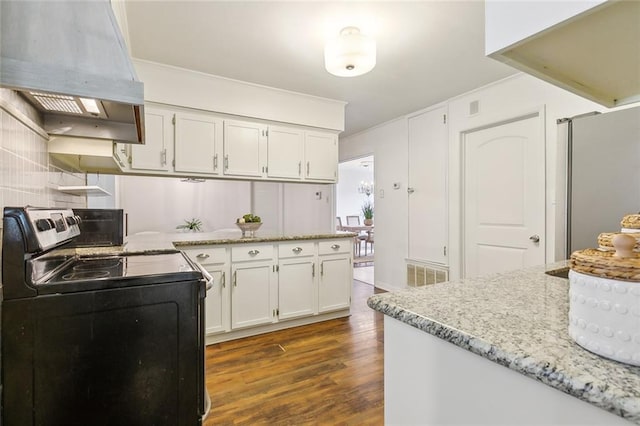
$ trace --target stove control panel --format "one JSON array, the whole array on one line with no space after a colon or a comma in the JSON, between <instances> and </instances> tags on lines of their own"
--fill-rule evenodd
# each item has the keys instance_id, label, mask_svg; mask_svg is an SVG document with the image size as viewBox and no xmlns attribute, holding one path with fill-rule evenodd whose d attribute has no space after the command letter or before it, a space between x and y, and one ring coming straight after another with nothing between
<instances>
[{"instance_id":1,"label":"stove control panel","mask_svg":"<svg viewBox=\"0 0 640 426\"><path fill-rule=\"evenodd\" d=\"M24 208L29 221L32 225L32 230L42 250L46 250L56 246L80 234L79 226L80 218L74 214L71 209L52 209Z\"/></svg>"}]
</instances>

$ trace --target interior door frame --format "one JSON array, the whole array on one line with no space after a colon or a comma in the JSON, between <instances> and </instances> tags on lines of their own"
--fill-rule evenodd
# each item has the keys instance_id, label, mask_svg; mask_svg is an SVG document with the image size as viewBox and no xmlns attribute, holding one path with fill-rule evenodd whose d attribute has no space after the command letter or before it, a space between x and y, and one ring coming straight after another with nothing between
<instances>
[{"instance_id":1,"label":"interior door frame","mask_svg":"<svg viewBox=\"0 0 640 426\"><path fill-rule=\"evenodd\" d=\"M466 165L465 148L466 136L471 133L482 130L507 124L534 117L538 117L539 132L541 136L541 142L543 146L544 169L543 190L543 228L545 234L543 238L545 263L547 259L547 249L550 242L548 241L547 218L547 181L549 181L547 167L547 158L546 115L546 111L545 104L534 108L529 108L507 116L499 117L494 117L480 125L475 126L464 129L459 132L459 177L460 187L459 200L460 212L457 222L460 231L457 243L459 248L458 273L460 278L465 278L466 274L465 269L466 248L464 243L466 234L465 223L465 214L466 210L465 201L466 190L465 186L466 172L465 163ZM453 266L451 261L450 268Z\"/></svg>"}]
</instances>

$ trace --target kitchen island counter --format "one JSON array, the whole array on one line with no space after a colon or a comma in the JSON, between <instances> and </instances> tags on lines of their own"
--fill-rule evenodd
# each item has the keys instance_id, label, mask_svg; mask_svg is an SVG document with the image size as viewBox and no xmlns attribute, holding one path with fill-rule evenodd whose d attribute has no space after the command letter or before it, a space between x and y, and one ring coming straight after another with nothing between
<instances>
[{"instance_id":1,"label":"kitchen island counter","mask_svg":"<svg viewBox=\"0 0 640 426\"><path fill-rule=\"evenodd\" d=\"M209 245L247 244L295 241L350 238L357 234L346 232L302 234L294 234L288 235L272 233L261 233L257 236L252 238L242 238L240 231L231 230L229 231L196 232L158 233L149 233L127 236L123 245L106 247L88 247L69 249L80 255L117 255L125 253L143 253L151 251L172 251L190 246Z\"/></svg>"},{"instance_id":2,"label":"kitchen island counter","mask_svg":"<svg viewBox=\"0 0 640 426\"><path fill-rule=\"evenodd\" d=\"M545 270L557 269L567 265L565 261L555 264L488 276L444 283L399 292L374 295L367 302L371 308L385 314L385 378L388 373L387 356L387 319L392 318L402 325L408 325L466 350L635 423L640 425L640 368L605 359L580 347L568 336L568 280L544 274ZM613 422L622 420L603 412Z\"/></svg>"}]
</instances>

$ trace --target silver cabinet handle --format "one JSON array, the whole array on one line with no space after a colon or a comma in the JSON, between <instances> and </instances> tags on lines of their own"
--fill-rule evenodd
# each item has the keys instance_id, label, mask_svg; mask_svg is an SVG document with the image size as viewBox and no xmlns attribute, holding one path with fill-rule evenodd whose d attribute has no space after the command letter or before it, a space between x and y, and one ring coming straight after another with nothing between
<instances>
[{"instance_id":1,"label":"silver cabinet handle","mask_svg":"<svg viewBox=\"0 0 640 426\"><path fill-rule=\"evenodd\" d=\"M331 248L335 250L339 249L340 247L341 246L337 244L333 244L332 246L331 244Z\"/></svg>"},{"instance_id":2,"label":"silver cabinet handle","mask_svg":"<svg viewBox=\"0 0 640 426\"><path fill-rule=\"evenodd\" d=\"M323 276L323 270L324 262L321 262L320 267L320 275Z\"/></svg>"},{"instance_id":3,"label":"silver cabinet handle","mask_svg":"<svg viewBox=\"0 0 640 426\"><path fill-rule=\"evenodd\" d=\"M296 247L291 250L296 254L299 254L303 249L300 247Z\"/></svg>"},{"instance_id":4,"label":"silver cabinet handle","mask_svg":"<svg viewBox=\"0 0 640 426\"><path fill-rule=\"evenodd\" d=\"M167 163L167 150L166 148L161 151L161 163L162 165L166 165Z\"/></svg>"},{"instance_id":5,"label":"silver cabinet handle","mask_svg":"<svg viewBox=\"0 0 640 426\"><path fill-rule=\"evenodd\" d=\"M225 155L224 158L224 170L228 170L229 165L228 167L229 162L228 159L228 155Z\"/></svg>"},{"instance_id":6,"label":"silver cabinet handle","mask_svg":"<svg viewBox=\"0 0 640 426\"><path fill-rule=\"evenodd\" d=\"M225 288L226 286L226 272L223 271L222 273L221 280L222 287Z\"/></svg>"},{"instance_id":7,"label":"silver cabinet handle","mask_svg":"<svg viewBox=\"0 0 640 426\"><path fill-rule=\"evenodd\" d=\"M528 238L532 241L532 242L537 243L540 241L540 237L537 235L533 235Z\"/></svg>"},{"instance_id":8,"label":"silver cabinet handle","mask_svg":"<svg viewBox=\"0 0 640 426\"><path fill-rule=\"evenodd\" d=\"M218 166L218 154L215 154L213 158L213 165L214 171L217 170Z\"/></svg>"},{"instance_id":9,"label":"silver cabinet handle","mask_svg":"<svg viewBox=\"0 0 640 426\"><path fill-rule=\"evenodd\" d=\"M237 287L237 271L234 271L233 276L233 286L236 287Z\"/></svg>"},{"instance_id":10,"label":"silver cabinet handle","mask_svg":"<svg viewBox=\"0 0 640 426\"><path fill-rule=\"evenodd\" d=\"M199 259L206 259L210 257L210 255L205 253L201 253L196 256Z\"/></svg>"},{"instance_id":11,"label":"silver cabinet handle","mask_svg":"<svg viewBox=\"0 0 640 426\"><path fill-rule=\"evenodd\" d=\"M307 176L309 175L310 167L310 163L311 162L307 161L307 165L306 170L307 168L306 172Z\"/></svg>"},{"instance_id":12,"label":"silver cabinet handle","mask_svg":"<svg viewBox=\"0 0 640 426\"><path fill-rule=\"evenodd\" d=\"M409 194L411 194L415 192L415 189L411 187L407 188L408 195Z\"/></svg>"},{"instance_id":13,"label":"silver cabinet handle","mask_svg":"<svg viewBox=\"0 0 640 426\"><path fill-rule=\"evenodd\" d=\"M254 256L260 253L258 252L260 251L253 249L255 250L252 250L248 251L248 254L252 256Z\"/></svg>"},{"instance_id":14,"label":"silver cabinet handle","mask_svg":"<svg viewBox=\"0 0 640 426\"><path fill-rule=\"evenodd\" d=\"M312 263L312 277L315 277L315 263Z\"/></svg>"},{"instance_id":15,"label":"silver cabinet handle","mask_svg":"<svg viewBox=\"0 0 640 426\"><path fill-rule=\"evenodd\" d=\"M298 168L298 173L300 177L301 174L301 161L299 161Z\"/></svg>"}]
</instances>

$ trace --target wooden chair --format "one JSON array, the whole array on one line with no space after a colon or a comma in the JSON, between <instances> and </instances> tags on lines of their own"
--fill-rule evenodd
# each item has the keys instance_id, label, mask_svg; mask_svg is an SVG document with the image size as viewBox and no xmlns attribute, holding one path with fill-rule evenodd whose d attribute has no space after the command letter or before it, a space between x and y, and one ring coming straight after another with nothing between
<instances>
[{"instance_id":1,"label":"wooden chair","mask_svg":"<svg viewBox=\"0 0 640 426\"><path fill-rule=\"evenodd\" d=\"M361 254L361 243L367 239L367 233L360 232L356 238L355 245L356 243L356 251L358 256L362 255ZM356 215L349 215L351 216L346 216L347 226L360 226L360 217ZM365 244L365 256L366 254L366 242Z\"/></svg>"},{"instance_id":2,"label":"wooden chair","mask_svg":"<svg viewBox=\"0 0 640 426\"><path fill-rule=\"evenodd\" d=\"M374 232L373 230L369 232L366 240L365 241L365 256L367 256L367 245L370 244L371 244L371 253L373 253L374 236Z\"/></svg>"}]
</instances>

